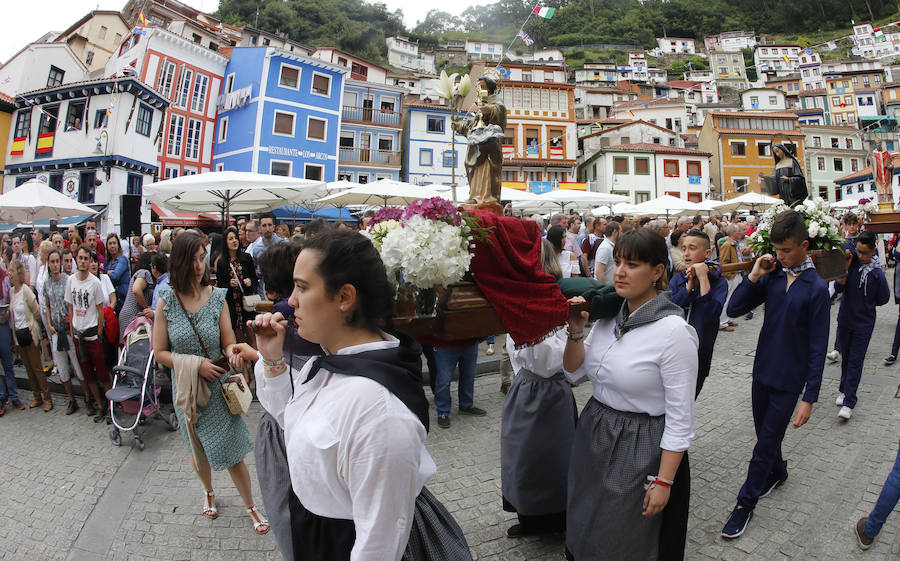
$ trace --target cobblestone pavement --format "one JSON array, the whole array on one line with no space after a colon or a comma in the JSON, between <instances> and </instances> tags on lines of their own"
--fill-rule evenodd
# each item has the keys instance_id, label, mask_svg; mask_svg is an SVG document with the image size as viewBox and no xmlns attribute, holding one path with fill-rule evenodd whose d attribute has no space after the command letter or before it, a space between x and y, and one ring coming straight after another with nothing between
<instances>
[{"instance_id":1,"label":"cobblestone pavement","mask_svg":"<svg viewBox=\"0 0 900 561\"><path fill-rule=\"evenodd\" d=\"M749 399L752 356L762 319L761 309L754 320L742 320L734 333L721 333L710 377L696 406L696 438L690 451L693 476L687 560L895 559L900 551L900 515L890 518L870 552L858 551L851 529L853 522L872 508L897 451L899 401L894 399L900 366L884 367L881 360L888 353L898 308L892 303L882 308L867 360L857 408L850 422L839 421L834 403L840 367L827 365L821 398L807 427L789 430L783 447L791 478L769 498L761 500L746 535L728 543L718 536L744 477L754 441ZM273 536L255 536L237 492L224 471L213 475L220 515L216 521L199 516L203 489L193 474L179 433L170 433L160 421L147 424L145 451L133 447L127 434L120 449L111 445L106 426L95 425L82 411L70 418L63 415L64 400L58 395L53 413L9 411L0 421L0 560L280 560ZM493 372L476 380L476 404L490 411L485 418L452 415L452 428L443 431L434 424L427 444L439 468L429 487L457 518L478 560L562 560L563 541L559 537L508 539L502 534L514 518L500 509L499 426L503 395L498 391L499 376ZM252 432L262 411L256 402L247 417ZM575 389L580 408L590 396L589 385ZM252 455L246 457L259 501Z\"/></svg>"}]
</instances>

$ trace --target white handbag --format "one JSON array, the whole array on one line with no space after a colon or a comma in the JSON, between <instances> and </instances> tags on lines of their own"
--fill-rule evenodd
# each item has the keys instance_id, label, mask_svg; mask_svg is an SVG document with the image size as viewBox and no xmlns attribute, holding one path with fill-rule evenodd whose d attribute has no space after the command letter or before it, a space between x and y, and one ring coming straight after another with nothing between
<instances>
[{"instance_id":1,"label":"white handbag","mask_svg":"<svg viewBox=\"0 0 900 561\"><path fill-rule=\"evenodd\" d=\"M222 387L223 396L230 412L235 415L243 414L247 412L252 401L252 394L245 378L242 384L235 382L220 382Z\"/></svg>"}]
</instances>

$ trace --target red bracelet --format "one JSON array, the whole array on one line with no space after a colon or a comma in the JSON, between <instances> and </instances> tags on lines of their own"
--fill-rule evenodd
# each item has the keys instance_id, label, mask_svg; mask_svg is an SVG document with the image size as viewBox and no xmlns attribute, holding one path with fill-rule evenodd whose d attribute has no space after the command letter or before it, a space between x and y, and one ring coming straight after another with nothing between
<instances>
[{"instance_id":1,"label":"red bracelet","mask_svg":"<svg viewBox=\"0 0 900 561\"><path fill-rule=\"evenodd\" d=\"M672 487L673 483L674 482L666 480L656 477L658 478L654 479L653 484L664 487Z\"/></svg>"}]
</instances>

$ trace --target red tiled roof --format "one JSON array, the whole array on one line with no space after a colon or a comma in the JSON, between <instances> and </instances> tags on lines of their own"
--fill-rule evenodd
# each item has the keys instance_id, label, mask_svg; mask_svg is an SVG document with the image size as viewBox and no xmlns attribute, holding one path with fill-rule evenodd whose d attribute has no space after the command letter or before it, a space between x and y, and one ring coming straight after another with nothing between
<instances>
[{"instance_id":1,"label":"red tiled roof","mask_svg":"<svg viewBox=\"0 0 900 561\"><path fill-rule=\"evenodd\" d=\"M15 99L1 92L0 93L0 101L10 104L15 105Z\"/></svg>"},{"instance_id":2,"label":"red tiled roof","mask_svg":"<svg viewBox=\"0 0 900 561\"><path fill-rule=\"evenodd\" d=\"M442 105L436 102L429 102L418 100L411 100L407 101L404 101L404 106L409 107L421 107L432 108L437 109L450 110L450 107L446 105Z\"/></svg>"},{"instance_id":3,"label":"red tiled roof","mask_svg":"<svg viewBox=\"0 0 900 561\"><path fill-rule=\"evenodd\" d=\"M650 152L677 155L702 156L710 157L713 155L703 151L686 148L668 146L659 144L649 143L633 143L628 144L603 147L603 151L620 151L643 152Z\"/></svg>"},{"instance_id":4,"label":"red tiled roof","mask_svg":"<svg viewBox=\"0 0 900 561\"><path fill-rule=\"evenodd\" d=\"M846 183L851 182L854 180L863 178L867 176L871 176L872 172L871 167L866 167L858 171L834 180L835 183ZM892 157L894 168L900 166L900 154L893 154Z\"/></svg>"},{"instance_id":5,"label":"red tiled roof","mask_svg":"<svg viewBox=\"0 0 900 561\"><path fill-rule=\"evenodd\" d=\"M641 109L646 103L648 106L669 105L685 105L685 101L680 98L671 99L669 98L657 98L649 101L641 100L640 99L630 102L625 102L614 105L614 110L618 110L638 108Z\"/></svg>"},{"instance_id":6,"label":"red tiled roof","mask_svg":"<svg viewBox=\"0 0 900 561\"><path fill-rule=\"evenodd\" d=\"M831 130L851 132L856 133L860 130L854 127L834 125L826 125L800 124L801 129L806 128L814 128Z\"/></svg>"},{"instance_id":7,"label":"red tiled roof","mask_svg":"<svg viewBox=\"0 0 900 561\"><path fill-rule=\"evenodd\" d=\"M667 133L674 134L676 133L673 131L643 120L636 120L630 121L592 133L581 138L582 139L600 135L632 125L641 124L656 128Z\"/></svg>"},{"instance_id":8,"label":"red tiled roof","mask_svg":"<svg viewBox=\"0 0 900 561\"><path fill-rule=\"evenodd\" d=\"M758 112L748 112L744 111L736 112L729 112L711 111L706 114L716 116L739 117L755 117L778 118L796 118L796 114L791 112Z\"/></svg>"},{"instance_id":9,"label":"red tiled roof","mask_svg":"<svg viewBox=\"0 0 900 561\"><path fill-rule=\"evenodd\" d=\"M798 93L799 96L825 95L827 91L823 88L819 88L817 89L803 90Z\"/></svg>"}]
</instances>

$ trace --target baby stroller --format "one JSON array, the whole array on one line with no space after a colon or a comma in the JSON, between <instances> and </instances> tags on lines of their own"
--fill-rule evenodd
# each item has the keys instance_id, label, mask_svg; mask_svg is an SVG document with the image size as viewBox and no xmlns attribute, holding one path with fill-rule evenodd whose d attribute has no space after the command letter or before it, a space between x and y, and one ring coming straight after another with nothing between
<instances>
[{"instance_id":1,"label":"baby stroller","mask_svg":"<svg viewBox=\"0 0 900 561\"><path fill-rule=\"evenodd\" d=\"M146 317L137 317L125 330L124 347L119 356L118 364L112 368L113 382L112 388L106 393L110 409L109 414L113 425L109 435L115 447L121 445L120 431L132 431L139 450L143 450L145 445L139 425L143 425L146 418L157 418L167 423L169 430L173 431L178 428L178 419L173 411L166 416L162 414L159 399L161 388L156 382L152 346L152 323Z\"/></svg>"}]
</instances>

